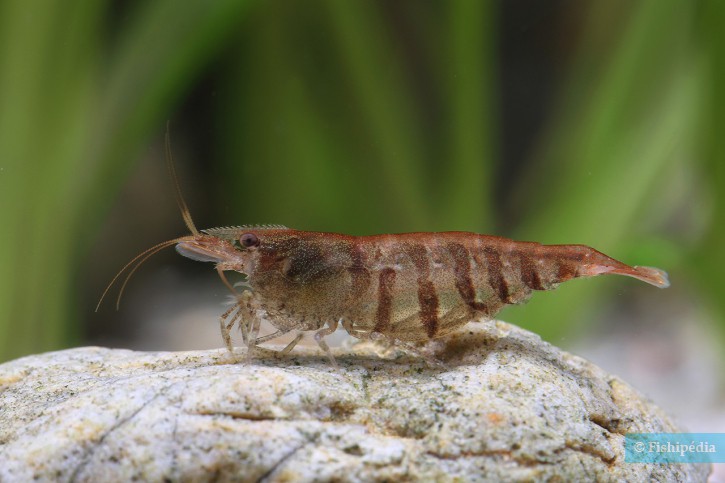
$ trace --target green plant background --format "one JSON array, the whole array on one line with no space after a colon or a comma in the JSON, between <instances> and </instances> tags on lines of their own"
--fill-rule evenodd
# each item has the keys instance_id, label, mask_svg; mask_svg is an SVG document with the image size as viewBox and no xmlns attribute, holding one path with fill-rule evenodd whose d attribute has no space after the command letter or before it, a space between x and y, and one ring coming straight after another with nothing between
<instances>
[{"instance_id":1,"label":"green plant background","mask_svg":"<svg viewBox=\"0 0 725 483\"><path fill-rule=\"evenodd\" d=\"M725 106L720 86L725 85L724 3L718 1L552 2L562 22L560 69L540 133L519 141L528 147L523 162L513 165L503 156L502 93L508 87L500 69L504 62L502 2L450 1L317 1L166 0L126 2L38 0L6 0L0 3L0 310L0 360L82 343L92 307L81 293L90 253L124 182L162 135L168 118L182 154L185 135L198 131L209 144L194 171L207 189L208 211L226 217L217 224L282 223L299 228L364 234L412 231L469 230L549 243L585 243L625 261L668 268L673 281L672 296L689 296L709 310L721 326L725 320L722 274L724 270ZM575 283L501 315L552 340L583 329L580 323L614 301L623 281L592 284ZM108 247L103 259L122 265L121 247L135 239L132 233ZM169 185L158 186L157 197L174 199ZM516 81L536 84L541 78L533 75ZM193 92L201 106L188 107Z\"/></svg>"}]
</instances>

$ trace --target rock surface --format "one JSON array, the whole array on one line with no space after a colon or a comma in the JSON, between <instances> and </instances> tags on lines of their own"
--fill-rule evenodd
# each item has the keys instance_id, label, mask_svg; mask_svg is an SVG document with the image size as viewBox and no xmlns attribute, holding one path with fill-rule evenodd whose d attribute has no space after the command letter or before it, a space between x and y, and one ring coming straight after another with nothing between
<instances>
[{"instance_id":1,"label":"rock surface","mask_svg":"<svg viewBox=\"0 0 725 483\"><path fill-rule=\"evenodd\" d=\"M623 440L626 432L678 431L668 416L622 381L580 358L558 350L535 335L502 322L476 323L432 348L446 367L428 367L424 362L392 350L380 356L375 345L365 343L335 351L340 367L335 369L317 350L299 349L280 359L261 349L249 363L237 362L223 350L175 353L146 353L89 347L25 357L0 366L0 481L313 481L478 481L587 480L610 481L706 481L709 465L649 465L624 463Z\"/></svg>"}]
</instances>

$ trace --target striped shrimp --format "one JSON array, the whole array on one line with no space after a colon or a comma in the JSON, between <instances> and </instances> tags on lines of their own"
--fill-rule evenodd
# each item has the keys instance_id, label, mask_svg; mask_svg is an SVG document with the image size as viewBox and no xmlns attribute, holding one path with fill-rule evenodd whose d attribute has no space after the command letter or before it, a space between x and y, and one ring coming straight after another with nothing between
<instances>
[{"instance_id":1,"label":"striped shrimp","mask_svg":"<svg viewBox=\"0 0 725 483\"><path fill-rule=\"evenodd\" d=\"M506 305L523 303L535 291L551 290L567 280L610 274L630 276L661 288L669 286L667 274L658 268L627 265L585 245L546 245L466 232L412 233L389 235L359 236L294 230L279 225L226 227L197 231L176 182L178 204L191 235L167 241L145 251L124 267L103 294L128 267L130 271L123 285L143 261L165 247L175 245L178 253L193 260L214 263L222 280L236 295L236 302L220 319L222 337L228 350L233 350L230 334L235 325L239 326L249 354L256 345L294 331L298 334L281 352L289 352L301 339L305 332L314 331L314 339L334 364L334 359L324 339L341 325L352 337L382 339L405 345L442 337L479 318L492 318ZM230 270L246 275L244 289L238 294L223 273ZM258 338L261 320L269 321L277 331ZM167 133L167 159L172 175L176 180L170 158Z\"/></svg>"},{"instance_id":2,"label":"striped shrimp","mask_svg":"<svg viewBox=\"0 0 725 483\"><path fill-rule=\"evenodd\" d=\"M667 287L669 283L665 272L655 268L629 266L584 245L548 245L464 232L414 233L391 235L359 236L301 231L278 226L266 227L247 226L207 229L200 235L179 241L175 247L180 254L194 260L215 262L220 270L233 270L247 275L247 286L231 324L222 324L222 334L228 349L232 349L229 332L237 320L250 347L291 331L299 331L298 337L283 351L290 351L306 331L315 331L315 341L331 357L325 338L341 324L351 336L364 339L373 336L408 344L443 337L477 318L492 318L506 305L523 303L535 291L551 290L566 280L609 274L630 276L659 287ZM256 338L260 319L267 319L278 330L269 337Z\"/></svg>"}]
</instances>

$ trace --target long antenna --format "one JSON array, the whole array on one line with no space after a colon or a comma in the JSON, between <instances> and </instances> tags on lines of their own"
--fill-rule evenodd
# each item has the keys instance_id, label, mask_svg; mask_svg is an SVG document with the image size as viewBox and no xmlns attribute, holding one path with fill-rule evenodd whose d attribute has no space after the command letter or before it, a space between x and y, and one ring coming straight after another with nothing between
<instances>
[{"instance_id":1,"label":"long antenna","mask_svg":"<svg viewBox=\"0 0 725 483\"><path fill-rule=\"evenodd\" d=\"M170 175L174 183L176 200L182 216L187 227L195 237L200 235L200 234L194 223L181 191L179 180L175 170L171 148L169 123L167 120L167 126L165 138L165 155L167 167Z\"/></svg>"},{"instance_id":2,"label":"long antenna","mask_svg":"<svg viewBox=\"0 0 725 483\"><path fill-rule=\"evenodd\" d=\"M193 240L194 236L185 236L160 243L144 251L135 257L130 261L115 275L102 294L95 309L97 313L101 305L101 304L111 288L124 272L135 264L124 281L116 302L116 309L118 310L123 292L126 285L133 274L145 260L162 249L182 241Z\"/></svg>"},{"instance_id":3,"label":"long antenna","mask_svg":"<svg viewBox=\"0 0 725 483\"><path fill-rule=\"evenodd\" d=\"M182 241L192 240L201 235L194 223L187 205L183 197L174 164L171 149L169 122L167 120L167 127L165 137L165 156L167 168L174 184L176 201L186 225L192 234L163 242L148 249L135 257L129 262L118 272L105 289L99 300L95 310L98 311L103 300L111 288L119 278L126 270L130 269L125 278L121 286L116 303L116 309L118 310L125 287L132 276L141 265L150 257L162 249ZM230 285L223 276L222 279L228 287Z\"/></svg>"}]
</instances>

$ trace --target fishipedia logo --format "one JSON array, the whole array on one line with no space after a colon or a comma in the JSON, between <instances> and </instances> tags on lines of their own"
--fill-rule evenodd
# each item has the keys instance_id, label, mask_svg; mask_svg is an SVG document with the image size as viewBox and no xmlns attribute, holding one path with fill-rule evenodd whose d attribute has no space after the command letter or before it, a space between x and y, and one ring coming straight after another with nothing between
<instances>
[{"instance_id":1,"label":"fishipedia logo","mask_svg":"<svg viewBox=\"0 0 725 483\"><path fill-rule=\"evenodd\" d=\"M625 462L630 463L725 463L725 433L627 433L625 437Z\"/></svg>"}]
</instances>

